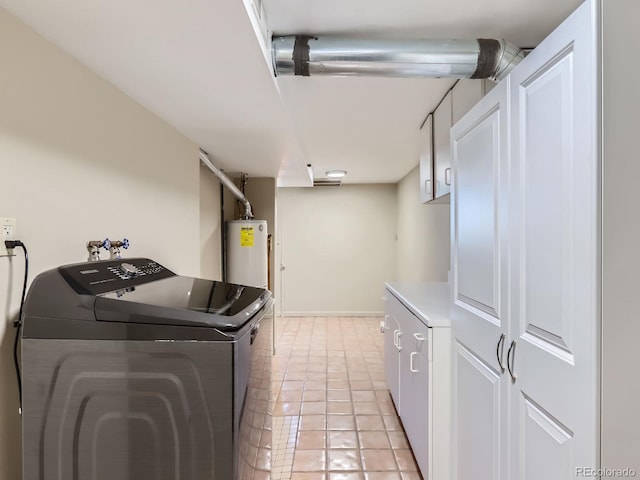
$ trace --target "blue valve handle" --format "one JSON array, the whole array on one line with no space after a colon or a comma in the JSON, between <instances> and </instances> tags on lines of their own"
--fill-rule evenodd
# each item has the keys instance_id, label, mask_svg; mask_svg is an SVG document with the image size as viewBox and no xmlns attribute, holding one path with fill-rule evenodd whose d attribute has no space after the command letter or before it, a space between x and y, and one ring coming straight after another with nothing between
<instances>
[{"instance_id":1,"label":"blue valve handle","mask_svg":"<svg viewBox=\"0 0 640 480\"><path fill-rule=\"evenodd\" d=\"M105 250L109 250L112 248L120 248L128 249L130 245L129 239L125 238L121 241L113 241L113 242L107 238L102 242L102 246Z\"/></svg>"}]
</instances>

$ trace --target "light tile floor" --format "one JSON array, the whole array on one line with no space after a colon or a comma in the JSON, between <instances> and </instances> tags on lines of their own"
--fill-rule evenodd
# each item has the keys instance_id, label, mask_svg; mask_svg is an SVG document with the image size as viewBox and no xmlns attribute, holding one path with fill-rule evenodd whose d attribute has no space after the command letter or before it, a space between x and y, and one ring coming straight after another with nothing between
<instances>
[{"instance_id":1,"label":"light tile floor","mask_svg":"<svg viewBox=\"0 0 640 480\"><path fill-rule=\"evenodd\" d=\"M383 348L383 337L379 330L380 317L285 317L276 319L276 354L273 361L273 393L275 397L273 425L272 480L417 480L421 478L384 381Z\"/></svg>"}]
</instances>

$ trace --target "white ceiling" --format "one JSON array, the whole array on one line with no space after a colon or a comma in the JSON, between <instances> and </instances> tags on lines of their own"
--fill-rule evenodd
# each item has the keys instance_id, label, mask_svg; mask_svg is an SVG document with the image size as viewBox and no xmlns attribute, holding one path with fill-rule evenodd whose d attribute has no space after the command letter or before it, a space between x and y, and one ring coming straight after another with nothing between
<instances>
[{"instance_id":1,"label":"white ceiling","mask_svg":"<svg viewBox=\"0 0 640 480\"><path fill-rule=\"evenodd\" d=\"M250 19L251 7L238 0L111 0L105 3L92 0L0 0L0 5L206 149L218 166L230 172L244 171L253 176L278 176L282 186L308 183L306 164L311 164L316 178L329 169L340 168L349 171L345 183L397 182L417 164L418 129L425 116L431 111L454 81L449 79L290 77L273 78L266 51ZM521 47L534 47L579 4L580 0L362 0L263 0L268 28L276 34L344 34L382 38L504 38Z\"/></svg>"}]
</instances>

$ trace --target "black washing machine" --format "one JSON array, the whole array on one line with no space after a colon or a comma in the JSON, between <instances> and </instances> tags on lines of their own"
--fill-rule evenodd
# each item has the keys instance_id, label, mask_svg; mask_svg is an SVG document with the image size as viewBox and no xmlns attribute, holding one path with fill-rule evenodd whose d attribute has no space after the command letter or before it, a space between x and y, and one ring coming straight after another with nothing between
<instances>
[{"instance_id":1,"label":"black washing machine","mask_svg":"<svg viewBox=\"0 0 640 480\"><path fill-rule=\"evenodd\" d=\"M271 293L264 289L180 276L146 257L122 260L94 262L64 266L40 274L33 282L26 299L22 337L23 401L23 480L147 480L216 480L269 478L271 431L269 400L272 341Z\"/></svg>"}]
</instances>

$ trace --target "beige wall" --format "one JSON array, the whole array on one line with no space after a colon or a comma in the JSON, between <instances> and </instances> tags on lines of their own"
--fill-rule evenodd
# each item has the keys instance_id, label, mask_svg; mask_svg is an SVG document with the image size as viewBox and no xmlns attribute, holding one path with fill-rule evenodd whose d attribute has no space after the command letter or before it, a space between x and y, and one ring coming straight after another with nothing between
<instances>
[{"instance_id":1,"label":"beige wall","mask_svg":"<svg viewBox=\"0 0 640 480\"><path fill-rule=\"evenodd\" d=\"M217 178L210 170L203 166L200 166L200 277L214 280L222 280L221 243L221 231L220 190L221 186Z\"/></svg>"},{"instance_id":2,"label":"beige wall","mask_svg":"<svg viewBox=\"0 0 640 480\"><path fill-rule=\"evenodd\" d=\"M275 249L276 237L275 233L277 198L276 178L252 178L250 177L245 189L245 193L252 205L254 215L257 220L267 220L267 230L272 236L270 259L271 270L269 277L269 282L273 293L277 298L277 287L275 284Z\"/></svg>"},{"instance_id":3,"label":"beige wall","mask_svg":"<svg viewBox=\"0 0 640 480\"><path fill-rule=\"evenodd\" d=\"M638 408L640 393L640 377L637 372L639 353L640 323L638 319L638 272L640 268L640 224L637 211L640 200L637 185L640 169L636 136L640 106L640 92L637 87L640 65L628 58L629 45L638 45L640 38L637 23L640 13L640 3L635 0L621 0L614 2L603 1L602 70L603 119L602 208L602 324L601 421L603 439L601 445L601 468L630 468L640 472L640 412Z\"/></svg>"},{"instance_id":4,"label":"beige wall","mask_svg":"<svg viewBox=\"0 0 640 480\"><path fill-rule=\"evenodd\" d=\"M38 272L66 263L84 261L87 256L85 241L95 239L128 237L132 243L125 256L145 255L155 259L181 274L196 275L200 273L200 244L198 147L165 123L135 103L128 97L44 40L0 8L0 179L0 216L17 217L19 237L29 247L31 280ZM13 329L9 324L17 316L24 259L19 255L13 258L0 258L0 414L0 479L20 479L20 424L12 356Z\"/></svg>"},{"instance_id":5,"label":"beige wall","mask_svg":"<svg viewBox=\"0 0 640 480\"><path fill-rule=\"evenodd\" d=\"M288 315L303 314L312 315L381 313L383 308L381 299L384 281L396 278L396 249L395 233L396 225L396 185L383 184L379 185L344 185L340 187L286 188L278 189L278 215L282 261L286 268L282 275L282 312Z\"/></svg>"},{"instance_id":6,"label":"beige wall","mask_svg":"<svg viewBox=\"0 0 640 480\"><path fill-rule=\"evenodd\" d=\"M398 183L397 238L397 281L447 281L447 277L450 266L450 204L421 204L419 198L419 167L416 167Z\"/></svg>"}]
</instances>

